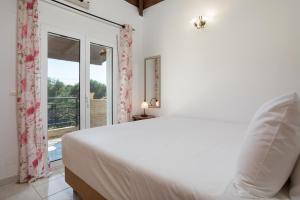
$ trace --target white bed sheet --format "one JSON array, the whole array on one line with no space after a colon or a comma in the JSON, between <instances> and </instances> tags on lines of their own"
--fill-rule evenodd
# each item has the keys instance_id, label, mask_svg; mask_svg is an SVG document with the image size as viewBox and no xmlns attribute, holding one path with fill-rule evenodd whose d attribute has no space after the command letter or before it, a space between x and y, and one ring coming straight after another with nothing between
<instances>
[{"instance_id":1,"label":"white bed sheet","mask_svg":"<svg viewBox=\"0 0 300 200\"><path fill-rule=\"evenodd\" d=\"M109 200L183 200L237 199L234 192L229 186L235 170L239 150L242 143L247 124L230 123L202 120L195 118L166 117L105 127L84 130L72 133L63 137L63 160L66 167L76 174L88 184ZM284 193L277 199L288 199Z\"/></svg>"}]
</instances>

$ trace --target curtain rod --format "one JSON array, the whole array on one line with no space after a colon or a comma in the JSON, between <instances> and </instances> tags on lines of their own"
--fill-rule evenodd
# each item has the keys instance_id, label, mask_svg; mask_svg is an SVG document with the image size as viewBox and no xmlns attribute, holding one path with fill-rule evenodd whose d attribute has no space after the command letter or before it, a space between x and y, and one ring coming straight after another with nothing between
<instances>
[{"instance_id":1,"label":"curtain rod","mask_svg":"<svg viewBox=\"0 0 300 200\"><path fill-rule=\"evenodd\" d=\"M125 25L123 24L118 23L104 18L98 16L82 10L69 5L59 1L55 0L49 0L53 2L69 8L77 11L86 15L96 18L109 23L120 27L125 28ZM132 30L135 31L135 29Z\"/></svg>"}]
</instances>

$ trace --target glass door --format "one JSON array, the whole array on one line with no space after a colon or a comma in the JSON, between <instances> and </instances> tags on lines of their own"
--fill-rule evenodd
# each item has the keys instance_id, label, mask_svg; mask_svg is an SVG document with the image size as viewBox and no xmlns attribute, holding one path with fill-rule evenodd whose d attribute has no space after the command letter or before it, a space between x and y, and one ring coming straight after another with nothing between
<instances>
[{"instance_id":1,"label":"glass door","mask_svg":"<svg viewBox=\"0 0 300 200\"><path fill-rule=\"evenodd\" d=\"M44 26L42 30L42 61L42 113L44 121L44 131L48 131L48 157L50 162L58 160L62 158L61 137L65 134L82 129L96 127L105 126L112 123L113 119L113 83L112 79L113 69L113 48L101 45L101 42L93 41L84 36L60 30L54 27Z\"/></svg>"},{"instance_id":2,"label":"glass door","mask_svg":"<svg viewBox=\"0 0 300 200\"><path fill-rule=\"evenodd\" d=\"M96 127L105 126L112 123L112 58L112 48L95 43L88 42L89 56L88 62L87 75L87 80L89 84L86 84L87 88L87 100L88 102L86 116L86 126L92 128Z\"/></svg>"},{"instance_id":3,"label":"glass door","mask_svg":"<svg viewBox=\"0 0 300 200\"><path fill-rule=\"evenodd\" d=\"M52 33L48 33L48 75L47 80L48 98L48 102L47 106L48 110L48 153L49 161L54 161L62 158L61 151L61 138L64 134L75 131L80 129L80 40Z\"/></svg>"}]
</instances>

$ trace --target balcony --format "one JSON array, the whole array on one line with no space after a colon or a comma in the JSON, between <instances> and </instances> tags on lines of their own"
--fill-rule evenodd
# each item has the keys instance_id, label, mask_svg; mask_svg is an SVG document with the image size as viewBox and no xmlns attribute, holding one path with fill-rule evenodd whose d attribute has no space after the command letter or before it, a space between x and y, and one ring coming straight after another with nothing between
<instances>
[{"instance_id":1,"label":"balcony","mask_svg":"<svg viewBox=\"0 0 300 200\"><path fill-rule=\"evenodd\" d=\"M53 161L61 159L61 138L64 134L76 131L80 129L80 102L79 98L75 97L49 97L48 100L48 153L49 161ZM107 123L107 101L104 97L103 99L90 99L90 127L94 127L105 126Z\"/></svg>"},{"instance_id":2,"label":"balcony","mask_svg":"<svg viewBox=\"0 0 300 200\"><path fill-rule=\"evenodd\" d=\"M77 129L78 130L79 129L80 115L80 103L79 98L75 97L49 97L48 100L48 134L49 139L53 138L60 137L65 133L73 131Z\"/></svg>"}]
</instances>

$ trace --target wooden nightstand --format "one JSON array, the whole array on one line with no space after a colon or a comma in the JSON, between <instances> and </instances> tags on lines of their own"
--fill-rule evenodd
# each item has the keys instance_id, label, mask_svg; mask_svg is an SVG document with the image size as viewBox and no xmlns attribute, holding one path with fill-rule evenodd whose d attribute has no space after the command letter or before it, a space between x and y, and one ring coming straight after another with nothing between
<instances>
[{"instance_id":1,"label":"wooden nightstand","mask_svg":"<svg viewBox=\"0 0 300 200\"><path fill-rule=\"evenodd\" d=\"M135 115L131 118L133 118L133 121L137 121L149 119L156 118L156 116L150 115L145 116L141 115Z\"/></svg>"}]
</instances>

